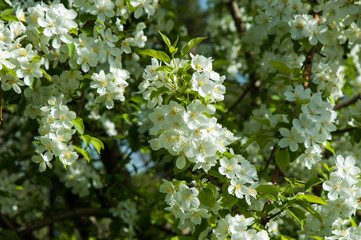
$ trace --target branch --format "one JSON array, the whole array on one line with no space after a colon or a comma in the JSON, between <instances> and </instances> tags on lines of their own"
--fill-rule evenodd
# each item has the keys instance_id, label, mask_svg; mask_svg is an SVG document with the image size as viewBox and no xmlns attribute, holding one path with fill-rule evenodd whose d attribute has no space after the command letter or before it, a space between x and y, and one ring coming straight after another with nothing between
<instances>
[{"instance_id":1,"label":"branch","mask_svg":"<svg viewBox=\"0 0 361 240\"><path fill-rule=\"evenodd\" d=\"M241 34L245 32L245 27L241 17L241 13L240 13L238 5L236 1L233 0L228 3L228 7L234 20L237 30Z\"/></svg>"},{"instance_id":2,"label":"branch","mask_svg":"<svg viewBox=\"0 0 361 240\"><path fill-rule=\"evenodd\" d=\"M315 50L316 52L316 46L313 46L307 53L305 62L304 63L304 70L303 79L304 77L307 81L308 82L304 84L304 87L307 88L309 80L310 80L311 73L313 61Z\"/></svg>"},{"instance_id":3,"label":"branch","mask_svg":"<svg viewBox=\"0 0 361 240\"><path fill-rule=\"evenodd\" d=\"M349 99L334 106L333 110L335 110L335 111L341 108L346 107L354 103L358 100L361 99L361 93L357 95L351 99Z\"/></svg>"},{"instance_id":4,"label":"branch","mask_svg":"<svg viewBox=\"0 0 361 240\"><path fill-rule=\"evenodd\" d=\"M308 87L308 82L309 84L311 74L313 61L314 55L316 51L316 46L313 46L307 53L305 62L304 63L304 70L303 79L304 77L307 81L307 82L303 84L303 85L305 89ZM314 13L313 15L314 19L318 22L320 21L317 13Z\"/></svg>"},{"instance_id":5,"label":"branch","mask_svg":"<svg viewBox=\"0 0 361 240\"><path fill-rule=\"evenodd\" d=\"M250 81L248 86L244 91L242 94L235 102L228 110L227 113L231 112L243 99L247 94L252 89L254 85L253 82Z\"/></svg>"},{"instance_id":6,"label":"branch","mask_svg":"<svg viewBox=\"0 0 361 240\"><path fill-rule=\"evenodd\" d=\"M110 215L110 214L107 209L93 208L82 208L78 209L74 209L64 212L62 212L56 213L36 222L33 223L25 227L25 229L19 229L18 232L20 236L24 236L32 232L33 231L49 225L66 219L83 217L84 216L106 216Z\"/></svg>"},{"instance_id":7,"label":"branch","mask_svg":"<svg viewBox=\"0 0 361 240\"><path fill-rule=\"evenodd\" d=\"M266 165L264 169L259 178L261 180L263 177L265 173L268 169L270 163L276 151L278 144L276 143L273 148L271 153L266 163Z\"/></svg>"},{"instance_id":8,"label":"branch","mask_svg":"<svg viewBox=\"0 0 361 240\"><path fill-rule=\"evenodd\" d=\"M219 183L212 178L208 173L208 172L203 171L206 173L207 177L213 184L217 186L221 189L222 189L222 184Z\"/></svg>"},{"instance_id":9,"label":"branch","mask_svg":"<svg viewBox=\"0 0 361 240\"><path fill-rule=\"evenodd\" d=\"M281 171L280 170L279 166L276 164L276 165L272 179L272 181L271 179L273 185L277 185L277 181Z\"/></svg>"},{"instance_id":10,"label":"branch","mask_svg":"<svg viewBox=\"0 0 361 240\"><path fill-rule=\"evenodd\" d=\"M0 221L1 225L5 226L5 230L6 228L9 229L16 231L16 228L14 226L5 215L0 212Z\"/></svg>"},{"instance_id":11,"label":"branch","mask_svg":"<svg viewBox=\"0 0 361 240\"><path fill-rule=\"evenodd\" d=\"M331 133L335 134L340 134L353 131L357 129L356 127L349 127L351 128L346 128L334 131L334 132Z\"/></svg>"},{"instance_id":12,"label":"branch","mask_svg":"<svg viewBox=\"0 0 361 240\"><path fill-rule=\"evenodd\" d=\"M1 81L1 77L0 79L0 127L1 125L3 120L2 111L2 90L1 86L2 82Z\"/></svg>"}]
</instances>

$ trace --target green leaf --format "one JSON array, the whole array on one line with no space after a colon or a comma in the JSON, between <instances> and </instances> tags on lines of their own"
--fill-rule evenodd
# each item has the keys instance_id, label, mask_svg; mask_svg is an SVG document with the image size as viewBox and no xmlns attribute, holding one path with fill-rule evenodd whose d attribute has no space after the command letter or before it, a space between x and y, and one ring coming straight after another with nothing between
<instances>
[{"instance_id":1,"label":"green leaf","mask_svg":"<svg viewBox=\"0 0 361 240\"><path fill-rule=\"evenodd\" d=\"M84 133L85 128L83 123L83 119L79 118L81 117L77 117L71 121L73 122L75 128L80 135L83 135Z\"/></svg>"},{"instance_id":2,"label":"green leaf","mask_svg":"<svg viewBox=\"0 0 361 240\"><path fill-rule=\"evenodd\" d=\"M76 146L75 145L75 150L82 154L89 163L91 159L90 154L88 151L83 148Z\"/></svg>"},{"instance_id":3,"label":"green leaf","mask_svg":"<svg viewBox=\"0 0 361 240\"><path fill-rule=\"evenodd\" d=\"M71 33L77 36L78 36L78 30L75 28L73 28L69 30L69 33Z\"/></svg>"},{"instance_id":4,"label":"green leaf","mask_svg":"<svg viewBox=\"0 0 361 240\"><path fill-rule=\"evenodd\" d=\"M269 198L275 200L278 198L278 193L276 187L273 185L261 185L256 188L257 194L263 197Z\"/></svg>"},{"instance_id":5,"label":"green leaf","mask_svg":"<svg viewBox=\"0 0 361 240\"><path fill-rule=\"evenodd\" d=\"M102 141L97 138L93 137L91 137L90 143L94 146L99 154L100 154L101 149L104 149L104 145Z\"/></svg>"},{"instance_id":6,"label":"green leaf","mask_svg":"<svg viewBox=\"0 0 361 240\"><path fill-rule=\"evenodd\" d=\"M163 71L167 73L169 73L173 71L173 68L169 66L161 66L157 68L156 71Z\"/></svg>"},{"instance_id":7,"label":"green leaf","mask_svg":"<svg viewBox=\"0 0 361 240\"><path fill-rule=\"evenodd\" d=\"M286 75L289 76L291 75L292 71L285 63L278 61L270 61L270 63L274 69L278 70L277 71Z\"/></svg>"},{"instance_id":8,"label":"green leaf","mask_svg":"<svg viewBox=\"0 0 361 240\"><path fill-rule=\"evenodd\" d=\"M266 125L266 126L270 127L270 121L268 119L264 119L258 118L254 116L250 116L250 119L252 119L256 121L261 123L262 124Z\"/></svg>"},{"instance_id":9,"label":"green leaf","mask_svg":"<svg viewBox=\"0 0 361 240\"><path fill-rule=\"evenodd\" d=\"M229 194L227 193L229 192L223 192L222 205L225 209L227 207L231 208L238 202L238 198Z\"/></svg>"},{"instance_id":10,"label":"green leaf","mask_svg":"<svg viewBox=\"0 0 361 240\"><path fill-rule=\"evenodd\" d=\"M225 156L230 159L236 157L230 153L227 151L226 151L222 154Z\"/></svg>"},{"instance_id":11,"label":"green leaf","mask_svg":"<svg viewBox=\"0 0 361 240\"><path fill-rule=\"evenodd\" d=\"M40 62L41 61L41 57L38 55L34 56L31 60L31 61L36 62Z\"/></svg>"},{"instance_id":12,"label":"green leaf","mask_svg":"<svg viewBox=\"0 0 361 240\"><path fill-rule=\"evenodd\" d=\"M315 236L310 236L310 238L317 240L324 240L324 238L323 237Z\"/></svg>"},{"instance_id":13,"label":"green leaf","mask_svg":"<svg viewBox=\"0 0 361 240\"><path fill-rule=\"evenodd\" d=\"M19 20L14 14L13 16L14 9L12 8L8 9L7 9L1 12L0 17L2 20L7 21L15 21L19 22Z\"/></svg>"},{"instance_id":14,"label":"green leaf","mask_svg":"<svg viewBox=\"0 0 361 240\"><path fill-rule=\"evenodd\" d=\"M312 48L314 46L310 44L308 40L309 39L304 38L306 39L303 39L299 40L300 45L302 45L305 49L308 53Z\"/></svg>"},{"instance_id":15,"label":"green leaf","mask_svg":"<svg viewBox=\"0 0 361 240\"><path fill-rule=\"evenodd\" d=\"M302 194L298 195L297 199L306 201L310 203L315 203L325 205L327 205L327 202L322 198L318 196L310 194Z\"/></svg>"},{"instance_id":16,"label":"green leaf","mask_svg":"<svg viewBox=\"0 0 361 240\"><path fill-rule=\"evenodd\" d=\"M164 86L160 88L158 88L156 89L151 92L149 100L150 98L150 100L152 99L159 96L160 95L165 93L170 90L166 87Z\"/></svg>"},{"instance_id":17,"label":"green leaf","mask_svg":"<svg viewBox=\"0 0 361 240\"><path fill-rule=\"evenodd\" d=\"M325 148L333 153L334 156L335 154L334 149L332 145L329 141L326 141L326 145L324 145Z\"/></svg>"},{"instance_id":18,"label":"green leaf","mask_svg":"<svg viewBox=\"0 0 361 240\"><path fill-rule=\"evenodd\" d=\"M4 65L2 65L2 70L4 70L4 71L9 73L9 74L13 76L17 79L18 79L16 72L13 70L8 68Z\"/></svg>"},{"instance_id":19,"label":"green leaf","mask_svg":"<svg viewBox=\"0 0 361 240\"><path fill-rule=\"evenodd\" d=\"M148 49L138 52L143 55L147 55L155 58L164 62L169 63L170 61L170 57L165 53L164 52L151 49Z\"/></svg>"},{"instance_id":20,"label":"green leaf","mask_svg":"<svg viewBox=\"0 0 361 240\"><path fill-rule=\"evenodd\" d=\"M278 149L275 155L276 162L279 167L283 173L287 168L287 167L290 162L290 155L288 151L288 149Z\"/></svg>"},{"instance_id":21,"label":"green leaf","mask_svg":"<svg viewBox=\"0 0 361 240\"><path fill-rule=\"evenodd\" d=\"M300 206L311 214L319 220L321 224L323 221L323 220L322 216L311 207L310 203L302 201L296 201L295 203Z\"/></svg>"},{"instance_id":22,"label":"green leaf","mask_svg":"<svg viewBox=\"0 0 361 240\"><path fill-rule=\"evenodd\" d=\"M80 137L83 141L86 147L87 145L88 147L88 143L89 144L91 140L91 136L87 135L81 135Z\"/></svg>"},{"instance_id":23,"label":"green leaf","mask_svg":"<svg viewBox=\"0 0 361 240\"><path fill-rule=\"evenodd\" d=\"M6 237L3 239L19 240L21 239L17 233L15 231L7 229L4 229L0 231L0 237L5 237L4 236ZM4 238L0 238L2 239Z\"/></svg>"},{"instance_id":24,"label":"green leaf","mask_svg":"<svg viewBox=\"0 0 361 240\"><path fill-rule=\"evenodd\" d=\"M75 49L75 47L74 43L69 43L71 44L68 43L66 44L68 48L68 56L71 57L73 56Z\"/></svg>"},{"instance_id":25,"label":"green leaf","mask_svg":"<svg viewBox=\"0 0 361 240\"><path fill-rule=\"evenodd\" d=\"M40 68L40 70L48 80L49 82L52 81L52 77L43 69Z\"/></svg>"},{"instance_id":26,"label":"green leaf","mask_svg":"<svg viewBox=\"0 0 361 240\"><path fill-rule=\"evenodd\" d=\"M180 169L177 168L175 164L174 166L174 174L176 175L186 170L191 164L189 161L186 161L186 166L185 164L184 168Z\"/></svg>"},{"instance_id":27,"label":"green leaf","mask_svg":"<svg viewBox=\"0 0 361 240\"><path fill-rule=\"evenodd\" d=\"M183 56L187 54L195 47L201 42L207 38L208 37L198 37L200 38L195 38L191 40L183 47L181 51L181 55Z\"/></svg>"},{"instance_id":28,"label":"green leaf","mask_svg":"<svg viewBox=\"0 0 361 240\"><path fill-rule=\"evenodd\" d=\"M212 190L208 188L203 188L200 192L198 196L199 201L204 205L210 208L212 208L214 207L216 203L216 199L214 198Z\"/></svg>"},{"instance_id":29,"label":"green leaf","mask_svg":"<svg viewBox=\"0 0 361 240\"><path fill-rule=\"evenodd\" d=\"M305 186L304 187L304 191L308 190L311 187L319 184L323 182L323 180L317 177L315 177L306 182Z\"/></svg>"},{"instance_id":30,"label":"green leaf","mask_svg":"<svg viewBox=\"0 0 361 240\"><path fill-rule=\"evenodd\" d=\"M168 37L159 31L158 31L162 38L164 42L165 42L169 49L170 49L171 45L171 43Z\"/></svg>"},{"instance_id":31,"label":"green leaf","mask_svg":"<svg viewBox=\"0 0 361 240\"><path fill-rule=\"evenodd\" d=\"M350 221L353 227L357 228L358 226L354 220L349 216Z\"/></svg>"},{"instance_id":32,"label":"green leaf","mask_svg":"<svg viewBox=\"0 0 361 240\"><path fill-rule=\"evenodd\" d=\"M174 55L178 50L179 49L172 46L169 48L169 50L172 56L174 56Z\"/></svg>"},{"instance_id":33,"label":"green leaf","mask_svg":"<svg viewBox=\"0 0 361 240\"><path fill-rule=\"evenodd\" d=\"M288 209L288 210L291 214L301 225L302 230L303 230L306 220L305 213L301 210L299 208L291 207L286 208Z\"/></svg>"}]
</instances>

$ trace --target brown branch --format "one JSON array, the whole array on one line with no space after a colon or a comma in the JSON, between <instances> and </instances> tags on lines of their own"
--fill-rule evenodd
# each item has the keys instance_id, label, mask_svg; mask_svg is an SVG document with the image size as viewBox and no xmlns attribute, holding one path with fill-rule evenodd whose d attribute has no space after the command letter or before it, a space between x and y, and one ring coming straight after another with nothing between
<instances>
[{"instance_id":1,"label":"brown branch","mask_svg":"<svg viewBox=\"0 0 361 240\"><path fill-rule=\"evenodd\" d=\"M228 3L228 7L231 13L232 17L233 18L238 32L242 34L243 33L245 32L245 27L241 17L242 17L240 11L239 12L239 7L236 1L233 0Z\"/></svg>"},{"instance_id":2,"label":"brown branch","mask_svg":"<svg viewBox=\"0 0 361 240\"><path fill-rule=\"evenodd\" d=\"M273 176L272 175L272 180L271 180L273 185L277 185L277 181L279 176L281 172L279 167L276 163L276 165Z\"/></svg>"},{"instance_id":3,"label":"brown branch","mask_svg":"<svg viewBox=\"0 0 361 240\"><path fill-rule=\"evenodd\" d=\"M68 219L73 218L77 218L87 216L109 216L110 214L107 209L93 208L82 208L78 209L73 209L65 212L61 212L48 216L43 219L33 223L27 226L23 229L19 229L17 233L21 236L25 236L33 231L57 222Z\"/></svg>"},{"instance_id":4,"label":"brown branch","mask_svg":"<svg viewBox=\"0 0 361 240\"><path fill-rule=\"evenodd\" d=\"M354 103L358 100L361 99L361 93L357 95L351 99L349 99L334 106L333 110L335 110L335 111L341 108L346 107Z\"/></svg>"},{"instance_id":5,"label":"brown branch","mask_svg":"<svg viewBox=\"0 0 361 240\"><path fill-rule=\"evenodd\" d=\"M219 183L212 178L208 173L209 172L205 172L207 176L207 177L213 184L217 186L221 189L222 189L222 184Z\"/></svg>"},{"instance_id":6,"label":"brown branch","mask_svg":"<svg viewBox=\"0 0 361 240\"><path fill-rule=\"evenodd\" d=\"M81 95L81 101L78 112L77 112L76 116L79 117L82 109L83 109L85 102L85 97L84 90Z\"/></svg>"},{"instance_id":7,"label":"brown branch","mask_svg":"<svg viewBox=\"0 0 361 240\"><path fill-rule=\"evenodd\" d=\"M3 121L2 110L2 87L1 89L2 81L0 77L0 127Z\"/></svg>"},{"instance_id":8,"label":"brown branch","mask_svg":"<svg viewBox=\"0 0 361 240\"><path fill-rule=\"evenodd\" d=\"M266 165L259 178L261 180L268 169L269 165L271 161L272 160L277 148L278 144L276 143L273 148L271 153L268 159L267 160Z\"/></svg>"},{"instance_id":9,"label":"brown branch","mask_svg":"<svg viewBox=\"0 0 361 240\"><path fill-rule=\"evenodd\" d=\"M10 229L16 231L16 228L14 226L5 215L0 212L0 221L1 225L5 226L5 228Z\"/></svg>"},{"instance_id":10,"label":"brown branch","mask_svg":"<svg viewBox=\"0 0 361 240\"><path fill-rule=\"evenodd\" d=\"M315 50L316 52L316 46L313 46L307 53L305 62L304 63L304 68L303 79L304 77L307 81L307 83L304 83L304 88L307 88L310 80L311 73L313 61Z\"/></svg>"},{"instance_id":11,"label":"brown branch","mask_svg":"<svg viewBox=\"0 0 361 240\"><path fill-rule=\"evenodd\" d=\"M242 94L233 104L228 110L227 113L231 112L243 99L247 94L254 86L254 83L250 81L248 86L244 91Z\"/></svg>"},{"instance_id":12,"label":"brown branch","mask_svg":"<svg viewBox=\"0 0 361 240\"><path fill-rule=\"evenodd\" d=\"M335 134L340 134L353 131L357 129L356 127L349 127L351 128L346 128L334 131L334 132L331 133Z\"/></svg>"},{"instance_id":13,"label":"brown branch","mask_svg":"<svg viewBox=\"0 0 361 240\"><path fill-rule=\"evenodd\" d=\"M304 69L303 78L304 78L308 81L303 84L303 85L305 89L307 88L309 83L311 74L313 61L314 55L316 51L316 46L313 46L307 53L305 62L304 63ZM320 21L319 18L318 13L313 13L313 15L314 19L318 22Z\"/></svg>"}]
</instances>

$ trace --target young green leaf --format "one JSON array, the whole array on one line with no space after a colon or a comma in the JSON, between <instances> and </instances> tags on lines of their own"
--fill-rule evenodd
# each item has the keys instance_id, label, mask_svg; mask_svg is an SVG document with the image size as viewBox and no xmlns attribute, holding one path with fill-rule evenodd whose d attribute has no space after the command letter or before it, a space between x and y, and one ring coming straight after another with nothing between
<instances>
[{"instance_id":1,"label":"young green leaf","mask_svg":"<svg viewBox=\"0 0 361 240\"><path fill-rule=\"evenodd\" d=\"M164 52L151 49L148 49L138 52L143 55L147 55L152 57L157 58L157 59L167 63L171 62L170 61L170 57L165 53Z\"/></svg>"},{"instance_id":2,"label":"young green leaf","mask_svg":"<svg viewBox=\"0 0 361 240\"><path fill-rule=\"evenodd\" d=\"M207 38L208 37L198 37L200 38L195 38L191 40L187 43L188 44L184 46L181 51L181 55L183 56L187 54L195 47L201 42Z\"/></svg>"},{"instance_id":3,"label":"young green leaf","mask_svg":"<svg viewBox=\"0 0 361 240\"><path fill-rule=\"evenodd\" d=\"M80 137L83 141L86 147L87 145L88 147L88 143L89 144L91 140L91 136L87 135L81 135Z\"/></svg>"},{"instance_id":4,"label":"young green leaf","mask_svg":"<svg viewBox=\"0 0 361 240\"><path fill-rule=\"evenodd\" d=\"M207 188L203 188L205 189L201 190L198 196L199 201L204 205L210 208L212 208L214 207L216 203L216 199L214 198L212 190L211 190Z\"/></svg>"},{"instance_id":5,"label":"young green leaf","mask_svg":"<svg viewBox=\"0 0 361 240\"><path fill-rule=\"evenodd\" d=\"M315 195L309 194L301 194L299 195L298 195L297 199L302 200L304 200L310 203L315 203L325 205L327 205L327 202L322 198Z\"/></svg>"},{"instance_id":6,"label":"young green leaf","mask_svg":"<svg viewBox=\"0 0 361 240\"><path fill-rule=\"evenodd\" d=\"M77 117L71 121L73 122L75 128L80 135L83 135L84 133L85 128L83 123L83 119L79 118L81 117Z\"/></svg>"},{"instance_id":7,"label":"young green leaf","mask_svg":"<svg viewBox=\"0 0 361 240\"><path fill-rule=\"evenodd\" d=\"M270 63L274 69L278 70L277 71L286 75L289 76L291 75L292 71L284 62L276 61L270 61Z\"/></svg>"},{"instance_id":8,"label":"young green leaf","mask_svg":"<svg viewBox=\"0 0 361 240\"><path fill-rule=\"evenodd\" d=\"M66 44L68 48L68 56L71 57L73 56L75 49L75 47L74 43L69 43L71 44L68 43Z\"/></svg>"},{"instance_id":9,"label":"young green leaf","mask_svg":"<svg viewBox=\"0 0 361 240\"><path fill-rule=\"evenodd\" d=\"M97 139L99 138L91 137L90 143L94 146L99 154L100 154L101 149L104 149L104 145L101 140Z\"/></svg>"},{"instance_id":10,"label":"young green leaf","mask_svg":"<svg viewBox=\"0 0 361 240\"><path fill-rule=\"evenodd\" d=\"M305 213L301 210L299 208L291 207L286 208L288 209L288 210L295 219L300 223L302 230L303 230L306 220Z\"/></svg>"},{"instance_id":11,"label":"young green leaf","mask_svg":"<svg viewBox=\"0 0 361 240\"><path fill-rule=\"evenodd\" d=\"M158 31L162 38L164 42L165 42L169 49L170 49L171 45L171 43L168 37L159 31Z\"/></svg>"},{"instance_id":12,"label":"young green leaf","mask_svg":"<svg viewBox=\"0 0 361 240\"><path fill-rule=\"evenodd\" d=\"M283 173L287 168L287 167L290 162L290 155L288 151L288 149L278 149L275 156L276 162L277 164Z\"/></svg>"},{"instance_id":13,"label":"young green leaf","mask_svg":"<svg viewBox=\"0 0 361 240\"><path fill-rule=\"evenodd\" d=\"M76 146L75 145L75 150L82 154L89 163L91 159L90 154L88 151L83 148Z\"/></svg>"}]
</instances>

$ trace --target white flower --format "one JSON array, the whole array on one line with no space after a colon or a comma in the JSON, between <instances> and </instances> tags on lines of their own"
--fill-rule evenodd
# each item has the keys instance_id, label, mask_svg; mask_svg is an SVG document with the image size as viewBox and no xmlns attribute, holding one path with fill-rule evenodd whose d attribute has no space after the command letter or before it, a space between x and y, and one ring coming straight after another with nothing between
<instances>
[{"instance_id":1,"label":"white flower","mask_svg":"<svg viewBox=\"0 0 361 240\"><path fill-rule=\"evenodd\" d=\"M280 128L280 132L283 137L279 142L279 146L282 148L288 147L289 146L291 151L293 152L297 151L298 147L298 143L302 143L304 140L304 138L294 126L293 128L292 126L291 131L285 128Z\"/></svg>"},{"instance_id":2,"label":"white flower","mask_svg":"<svg viewBox=\"0 0 361 240\"><path fill-rule=\"evenodd\" d=\"M50 162L52 159L53 155L49 154L44 154L46 155L41 154L40 156L38 155L33 155L32 157L32 161L36 163L39 163L39 171L42 172L46 170L46 166L47 166L51 169L52 168L52 164Z\"/></svg>"},{"instance_id":3,"label":"white flower","mask_svg":"<svg viewBox=\"0 0 361 240\"><path fill-rule=\"evenodd\" d=\"M238 160L235 158L233 158L229 160L228 159L227 157L223 157L220 161L220 165L221 165L218 170L222 175L226 175L228 177L226 178L232 179L241 169L241 168L238 163Z\"/></svg>"},{"instance_id":4,"label":"white flower","mask_svg":"<svg viewBox=\"0 0 361 240\"><path fill-rule=\"evenodd\" d=\"M214 82L210 80L210 74L207 72L205 72L201 73L197 72L193 74L192 79L192 89L198 92L200 96L205 97L209 94L211 93L211 92L214 88Z\"/></svg>"},{"instance_id":5,"label":"white flower","mask_svg":"<svg viewBox=\"0 0 361 240\"><path fill-rule=\"evenodd\" d=\"M328 195L327 195L330 200L335 200L339 197L347 199L348 198L351 196L351 193L348 188L349 188L349 186L346 181L347 180L342 179L337 173L334 172L330 174L330 180L324 182L322 186L326 191L329 191Z\"/></svg>"},{"instance_id":6,"label":"white flower","mask_svg":"<svg viewBox=\"0 0 361 240\"><path fill-rule=\"evenodd\" d=\"M97 15L97 19L102 22L106 21L105 20L105 17L111 18L112 17L115 15L114 8L115 4L110 0L96 0L98 1L94 1L94 3L93 7L90 8L90 13L94 15Z\"/></svg>"}]
</instances>

